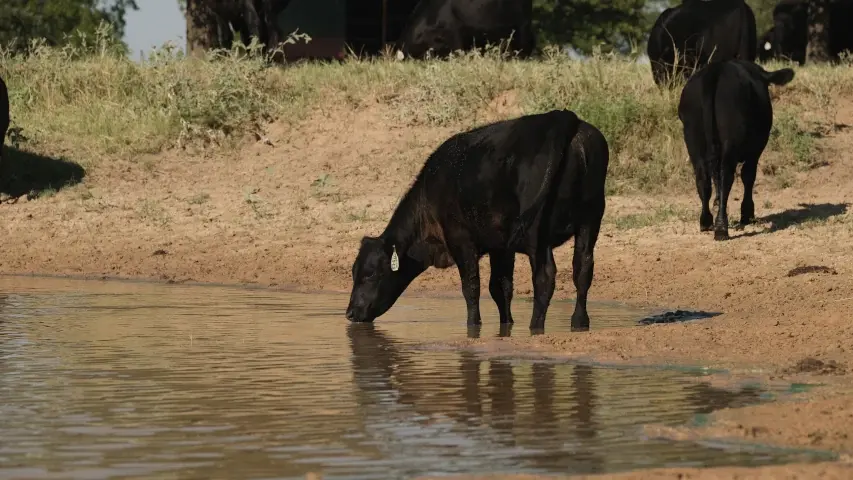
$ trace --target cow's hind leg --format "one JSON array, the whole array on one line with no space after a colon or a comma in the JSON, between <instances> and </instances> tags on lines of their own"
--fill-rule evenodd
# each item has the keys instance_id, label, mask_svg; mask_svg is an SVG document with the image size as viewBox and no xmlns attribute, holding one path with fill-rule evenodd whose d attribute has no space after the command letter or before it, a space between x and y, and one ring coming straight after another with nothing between
<instances>
[{"instance_id":1,"label":"cow's hind leg","mask_svg":"<svg viewBox=\"0 0 853 480\"><path fill-rule=\"evenodd\" d=\"M479 258L476 249L472 243L466 240L454 239L450 251L459 271L463 293L467 307L467 325L481 325L481 320L479 305L480 289Z\"/></svg>"},{"instance_id":2,"label":"cow's hind leg","mask_svg":"<svg viewBox=\"0 0 853 480\"><path fill-rule=\"evenodd\" d=\"M720 161L716 177L718 177L717 186L717 195L719 202L719 207L714 228L715 232L714 239L720 241L729 239L728 226L727 204L729 195L733 184L736 165L736 158L733 151L729 148L725 148Z\"/></svg>"},{"instance_id":3,"label":"cow's hind leg","mask_svg":"<svg viewBox=\"0 0 853 480\"><path fill-rule=\"evenodd\" d=\"M589 329L590 322L587 310L587 296L593 280L594 262L594 250L600 230L600 217L596 221L580 225L575 236L573 258L573 278L577 294L575 307L571 321L571 331L585 331Z\"/></svg>"},{"instance_id":4,"label":"cow's hind leg","mask_svg":"<svg viewBox=\"0 0 853 480\"><path fill-rule=\"evenodd\" d=\"M751 158L747 159L741 169L741 177L744 188L744 195L741 204L741 213L740 224L745 225L752 224L755 220L755 210L753 196L753 190L757 172L758 156L754 160Z\"/></svg>"},{"instance_id":5,"label":"cow's hind leg","mask_svg":"<svg viewBox=\"0 0 853 480\"><path fill-rule=\"evenodd\" d=\"M538 249L534 253L530 254L529 258L533 275L534 299L533 311L530 323L530 330L540 330L544 329L544 325L546 313L555 289L556 273L556 265L553 256L553 252L549 245Z\"/></svg>"},{"instance_id":6,"label":"cow's hind leg","mask_svg":"<svg viewBox=\"0 0 853 480\"><path fill-rule=\"evenodd\" d=\"M513 294L513 277L515 256L513 251L502 251L489 252L491 271L491 276L489 286L490 293L497 306L499 312L501 324L514 324L511 312L511 302Z\"/></svg>"},{"instance_id":7,"label":"cow's hind leg","mask_svg":"<svg viewBox=\"0 0 853 480\"><path fill-rule=\"evenodd\" d=\"M705 168L697 168L695 171L695 178L697 190L701 201L700 230L703 232L712 230L713 226L713 217L709 205L712 193L712 188L711 179Z\"/></svg>"}]
</instances>

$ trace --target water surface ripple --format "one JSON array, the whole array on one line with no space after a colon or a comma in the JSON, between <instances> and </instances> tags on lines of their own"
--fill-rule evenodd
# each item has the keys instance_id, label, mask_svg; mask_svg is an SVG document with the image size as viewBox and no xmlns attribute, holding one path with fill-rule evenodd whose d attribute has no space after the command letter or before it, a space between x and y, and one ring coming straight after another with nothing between
<instances>
[{"instance_id":1,"label":"water surface ripple","mask_svg":"<svg viewBox=\"0 0 853 480\"><path fill-rule=\"evenodd\" d=\"M758 402L763 392L752 386L733 391L717 389L684 372L646 369L614 369L547 362L487 360L466 352L432 352L409 348L415 342L465 337L464 300L405 298L374 325L350 325L342 316L347 298L341 295L309 295L245 289L0 277L0 478L303 478L311 471L330 479L407 478L430 474L504 472L551 473L605 472L659 466L753 465L806 459L803 453L757 452L714 449L693 444L644 439L639 426L648 422L682 423L717 408ZM648 313L591 304L593 329L628 325ZM555 302L547 322L548 331L568 330L570 304ZM498 335L497 314L489 299L483 300L483 335ZM531 305L520 299L514 305L515 318L526 319Z\"/></svg>"}]
</instances>

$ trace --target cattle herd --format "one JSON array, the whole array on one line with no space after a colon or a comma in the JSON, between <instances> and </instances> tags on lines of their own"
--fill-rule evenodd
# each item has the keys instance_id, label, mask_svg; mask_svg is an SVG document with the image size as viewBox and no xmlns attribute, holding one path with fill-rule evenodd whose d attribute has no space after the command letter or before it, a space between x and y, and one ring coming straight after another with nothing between
<instances>
[{"instance_id":1,"label":"cattle herd","mask_svg":"<svg viewBox=\"0 0 853 480\"><path fill-rule=\"evenodd\" d=\"M593 279L594 250L605 208L605 183L609 158L608 142L599 130L566 110L556 110L493 123L451 136L430 154L415 180L398 205L380 236L363 238L352 268L353 285L345 317L354 322L370 322L388 311L411 282L431 266L438 268L458 267L469 325L481 324L479 259L488 253L491 271L489 291L498 308L501 325L513 323L510 307L513 291L514 255L526 254L532 270L533 306L530 331L541 331L555 287L556 271L553 250L574 237L573 277L577 298L571 321L572 332L588 330L587 296ZM754 13L744 0L685 0L679 5L662 11L651 30L647 48L654 83L666 84L677 75L686 79L677 108L701 203L700 231L714 230L714 240L729 239L727 203L738 163L744 188L740 219L743 225L756 219L752 194L759 159L769 139L773 118L769 84L785 85L795 77L791 67L769 72L756 63L758 38ZM781 0L774 10L774 27L762 36L763 58L787 58L803 63L806 44L806 0ZM831 53L837 58L842 50L853 50L851 0L833 0L830 25ZM431 46L446 46L449 37L455 47L465 48L460 35L436 34L434 29L451 11L431 13L432 22L414 22L405 39L411 44L420 39L419 54ZM525 29L514 45L524 54L530 51L531 36ZM714 219L709 206L713 184L718 213ZM509 17L519 26L527 25L524 15Z\"/></svg>"}]
</instances>

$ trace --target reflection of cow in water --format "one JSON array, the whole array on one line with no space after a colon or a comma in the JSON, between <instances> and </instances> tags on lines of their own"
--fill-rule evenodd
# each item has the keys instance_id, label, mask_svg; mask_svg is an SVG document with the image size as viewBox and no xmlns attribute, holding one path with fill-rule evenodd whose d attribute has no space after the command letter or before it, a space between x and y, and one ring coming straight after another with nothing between
<instances>
[{"instance_id":1,"label":"reflection of cow in water","mask_svg":"<svg viewBox=\"0 0 853 480\"><path fill-rule=\"evenodd\" d=\"M613 435L624 435L626 427L633 428L629 416L637 413L649 415L649 404L637 405L631 395L616 397L616 404L601 405L607 396L599 390L634 388L637 377L614 370L598 370L586 365L561 365L545 362L534 362L529 366L516 366L506 361L479 358L475 352L463 351L453 354L414 353L371 324L353 323L348 326L357 408L367 424L389 424L396 421L428 427L437 419L450 419L453 425L448 431L444 426L441 431L457 437L464 436L466 443L527 450L515 460L529 467L553 471L600 472L605 468L605 454ZM650 391L660 403L651 408L662 410L661 417L668 417L667 411L704 413L722 408L740 406L757 401L758 391L754 389L732 392L700 383L684 387L681 395L670 391L663 397L659 396L665 385L653 384ZM648 444L628 455L650 455L666 445ZM572 455L564 454L567 447L572 449ZM383 443L389 441L382 432ZM498 455L497 450L486 455Z\"/></svg>"},{"instance_id":2,"label":"reflection of cow in water","mask_svg":"<svg viewBox=\"0 0 853 480\"><path fill-rule=\"evenodd\" d=\"M556 364L534 363L528 376L516 371L510 362L479 359L473 352L459 352L458 366L448 369L444 359L431 359L428 353L416 357L371 324L352 323L347 330L353 354L352 359L356 395L360 410L380 412L390 411L386 402L413 406L418 416L429 417L419 422L427 426L435 416L448 418L462 427L461 434L467 436L477 435L477 440L492 442L511 448L528 448L543 454L524 455L537 468L595 471L602 469L605 460L593 451L601 446L595 441L599 428L593 416L598 403L594 388L592 367L576 365L571 373L568 393L559 391ZM571 456L547 454L565 443L575 444L584 448ZM468 425L487 425L491 433L482 438L483 430L469 431ZM488 363L488 370L484 372L481 367L483 363Z\"/></svg>"}]
</instances>

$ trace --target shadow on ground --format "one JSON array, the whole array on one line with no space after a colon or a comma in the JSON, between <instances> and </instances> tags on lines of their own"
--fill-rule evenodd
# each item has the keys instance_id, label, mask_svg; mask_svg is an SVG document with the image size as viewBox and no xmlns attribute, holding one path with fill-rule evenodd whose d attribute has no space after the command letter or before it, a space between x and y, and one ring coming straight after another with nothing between
<instances>
[{"instance_id":1,"label":"shadow on ground","mask_svg":"<svg viewBox=\"0 0 853 480\"><path fill-rule=\"evenodd\" d=\"M637 323L640 325L646 325L672 323L684 322L709 318L723 314L719 312L693 311L677 310L675 311L670 311L655 315L652 315L639 320Z\"/></svg>"},{"instance_id":2,"label":"shadow on ground","mask_svg":"<svg viewBox=\"0 0 853 480\"><path fill-rule=\"evenodd\" d=\"M15 200L25 195L29 198L36 198L47 192L57 191L80 182L86 174L85 169L79 164L66 160L48 157L18 149L7 145L3 150L2 163L0 167L0 192L6 198Z\"/></svg>"},{"instance_id":3,"label":"shadow on ground","mask_svg":"<svg viewBox=\"0 0 853 480\"><path fill-rule=\"evenodd\" d=\"M770 223L770 226L760 231L745 233L737 237L748 237L763 234L771 233L786 229L792 226L814 221L825 221L832 217L847 213L849 203L801 204L795 209L790 209L758 219L759 223Z\"/></svg>"}]
</instances>

